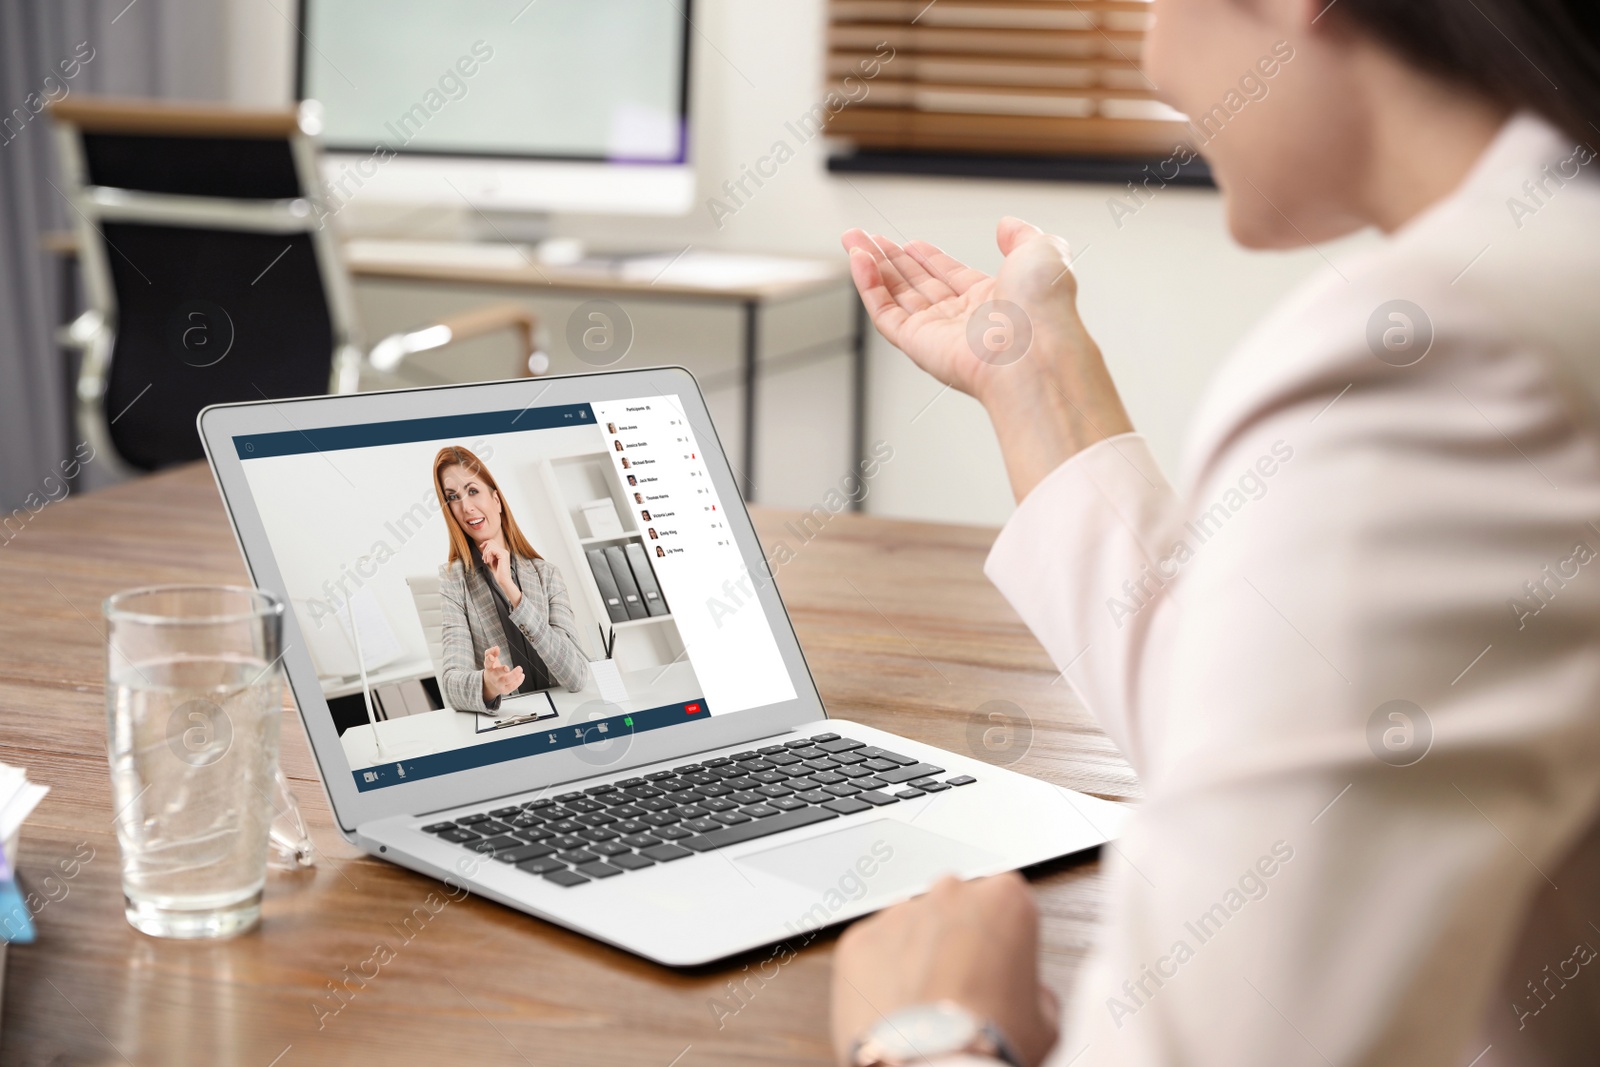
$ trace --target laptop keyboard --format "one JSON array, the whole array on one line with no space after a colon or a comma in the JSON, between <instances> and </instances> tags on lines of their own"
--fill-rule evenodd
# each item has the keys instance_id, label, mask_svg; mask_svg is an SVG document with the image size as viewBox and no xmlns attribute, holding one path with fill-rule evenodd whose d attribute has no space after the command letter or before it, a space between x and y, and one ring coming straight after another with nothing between
<instances>
[{"instance_id":1,"label":"laptop keyboard","mask_svg":"<svg viewBox=\"0 0 1600 1067\"><path fill-rule=\"evenodd\" d=\"M938 780L943 768L832 733L826 733L524 803L424 826L422 830L568 888L694 855L973 783L974 777L963 775Z\"/></svg>"}]
</instances>

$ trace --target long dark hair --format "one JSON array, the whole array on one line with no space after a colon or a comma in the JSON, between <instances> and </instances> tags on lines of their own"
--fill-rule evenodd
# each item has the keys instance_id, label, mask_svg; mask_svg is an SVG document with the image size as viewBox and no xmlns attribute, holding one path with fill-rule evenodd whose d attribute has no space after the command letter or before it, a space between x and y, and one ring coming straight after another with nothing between
<instances>
[{"instance_id":1,"label":"long dark hair","mask_svg":"<svg viewBox=\"0 0 1600 1067\"><path fill-rule=\"evenodd\" d=\"M1470 88L1499 103L1535 111L1580 143L1600 143L1600 5L1593 0L1339 0L1328 15L1367 32L1421 69Z\"/></svg>"}]
</instances>

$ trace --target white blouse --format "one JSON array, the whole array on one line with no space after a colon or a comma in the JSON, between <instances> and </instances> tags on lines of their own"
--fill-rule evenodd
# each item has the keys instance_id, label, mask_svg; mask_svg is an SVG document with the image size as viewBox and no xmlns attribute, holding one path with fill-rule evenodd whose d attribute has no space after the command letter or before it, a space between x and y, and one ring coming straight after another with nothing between
<instances>
[{"instance_id":1,"label":"white blouse","mask_svg":"<svg viewBox=\"0 0 1600 1067\"><path fill-rule=\"evenodd\" d=\"M1539 118L1511 119L1460 187L1365 257L1294 295L1246 339L1203 402L1175 491L1137 433L1105 440L1061 465L1025 499L996 542L985 568L1139 772L1148 794L1125 839L1106 852L1115 901L1103 941L1072 999L1056 1065L1531 1067L1600 1063L1600 284L1600 163Z\"/></svg>"}]
</instances>

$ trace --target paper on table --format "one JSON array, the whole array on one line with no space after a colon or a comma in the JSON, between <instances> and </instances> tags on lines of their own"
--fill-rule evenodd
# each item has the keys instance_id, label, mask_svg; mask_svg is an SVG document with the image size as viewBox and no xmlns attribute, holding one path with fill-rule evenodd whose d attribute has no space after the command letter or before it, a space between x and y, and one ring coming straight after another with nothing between
<instances>
[{"instance_id":1,"label":"paper on table","mask_svg":"<svg viewBox=\"0 0 1600 1067\"><path fill-rule=\"evenodd\" d=\"M31 914L15 880L12 861L0 843L0 948L9 943L31 943L36 938ZM4 956L0 956L1 964Z\"/></svg>"},{"instance_id":2,"label":"paper on table","mask_svg":"<svg viewBox=\"0 0 1600 1067\"><path fill-rule=\"evenodd\" d=\"M601 699L610 704L621 704L631 699L614 660L590 661L591 672L599 689Z\"/></svg>"},{"instance_id":3,"label":"paper on table","mask_svg":"<svg viewBox=\"0 0 1600 1067\"><path fill-rule=\"evenodd\" d=\"M18 833L23 822L48 792L48 787L37 783L28 782L23 768L0 764L0 841L8 840Z\"/></svg>"},{"instance_id":4,"label":"paper on table","mask_svg":"<svg viewBox=\"0 0 1600 1067\"><path fill-rule=\"evenodd\" d=\"M11 799L26 782L26 771L22 768L0 763L0 812L8 805Z\"/></svg>"},{"instance_id":5,"label":"paper on table","mask_svg":"<svg viewBox=\"0 0 1600 1067\"><path fill-rule=\"evenodd\" d=\"M24 785L0 814L0 840L7 840L19 831L23 822L49 791L48 787L38 783L24 783Z\"/></svg>"},{"instance_id":6,"label":"paper on table","mask_svg":"<svg viewBox=\"0 0 1600 1067\"><path fill-rule=\"evenodd\" d=\"M14 858L7 846L15 843L22 824L48 792L48 787L27 781L26 772L23 768L0 764L0 949L7 943L28 943L34 940L34 932L29 911L14 879ZM4 956L0 955L0 966Z\"/></svg>"}]
</instances>

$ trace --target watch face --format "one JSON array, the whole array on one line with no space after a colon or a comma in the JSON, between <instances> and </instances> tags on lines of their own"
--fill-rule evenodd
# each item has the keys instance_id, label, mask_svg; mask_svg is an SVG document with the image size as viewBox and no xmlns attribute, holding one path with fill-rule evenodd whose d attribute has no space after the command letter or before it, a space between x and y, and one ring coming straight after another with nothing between
<instances>
[{"instance_id":1,"label":"watch face","mask_svg":"<svg viewBox=\"0 0 1600 1067\"><path fill-rule=\"evenodd\" d=\"M968 1049L979 1034L979 1024L970 1014L954 1005L934 1004L914 1006L892 1013L873 1027L872 1034L875 1042L898 1058L910 1060Z\"/></svg>"}]
</instances>

